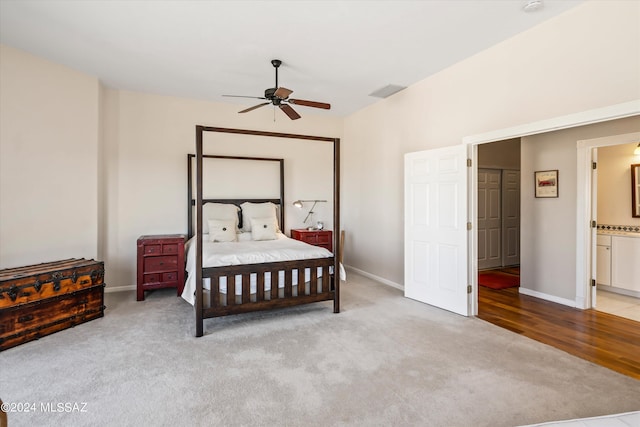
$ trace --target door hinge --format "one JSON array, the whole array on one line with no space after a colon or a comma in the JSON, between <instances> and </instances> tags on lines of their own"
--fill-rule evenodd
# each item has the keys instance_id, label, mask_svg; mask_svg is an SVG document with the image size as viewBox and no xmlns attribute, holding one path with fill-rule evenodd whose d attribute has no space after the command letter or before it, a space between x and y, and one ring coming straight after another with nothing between
<instances>
[{"instance_id":1,"label":"door hinge","mask_svg":"<svg viewBox=\"0 0 640 427\"><path fill-rule=\"evenodd\" d=\"M596 280L594 279L591 280L591 285L592 287L596 287Z\"/></svg>"},{"instance_id":2,"label":"door hinge","mask_svg":"<svg viewBox=\"0 0 640 427\"><path fill-rule=\"evenodd\" d=\"M592 162L592 169L595 170L597 169L597 162Z\"/></svg>"},{"instance_id":3,"label":"door hinge","mask_svg":"<svg viewBox=\"0 0 640 427\"><path fill-rule=\"evenodd\" d=\"M467 293L470 294L472 293L472 287L473 286L469 285L467 287Z\"/></svg>"},{"instance_id":4,"label":"door hinge","mask_svg":"<svg viewBox=\"0 0 640 427\"><path fill-rule=\"evenodd\" d=\"M472 230L472 224L471 222L467 222L467 230Z\"/></svg>"},{"instance_id":5,"label":"door hinge","mask_svg":"<svg viewBox=\"0 0 640 427\"><path fill-rule=\"evenodd\" d=\"M592 220L591 223L591 228L596 228L597 226L597 222L594 220Z\"/></svg>"},{"instance_id":6,"label":"door hinge","mask_svg":"<svg viewBox=\"0 0 640 427\"><path fill-rule=\"evenodd\" d=\"M467 167L471 167L472 165L472 161L469 157L467 160Z\"/></svg>"}]
</instances>

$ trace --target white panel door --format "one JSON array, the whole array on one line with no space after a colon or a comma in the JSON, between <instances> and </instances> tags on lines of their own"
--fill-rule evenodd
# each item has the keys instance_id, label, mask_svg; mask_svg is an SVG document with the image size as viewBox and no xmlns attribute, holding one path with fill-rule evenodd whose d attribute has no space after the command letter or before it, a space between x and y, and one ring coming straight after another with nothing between
<instances>
[{"instance_id":1,"label":"white panel door","mask_svg":"<svg viewBox=\"0 0 640 427\"><path fill-rule=\"evenodd\" d=\"M478 169L478 200L477 204L478 255L478 269L485 269L498 267L502 266L502 218L501 185L501 171L494 169Z\"/></svg>"},{"instance_id":2,"label":"white panel door","mask_svg":"<svg viewBox=\"0 0 640 427\"><path fill-rule=\"evenodd\" d=\"M463 315L469 316L469 299L467 291L468 265L467 194L466 146L456 146L405 154L405 296L435 306Z\"/></svg>"}]
</instances>

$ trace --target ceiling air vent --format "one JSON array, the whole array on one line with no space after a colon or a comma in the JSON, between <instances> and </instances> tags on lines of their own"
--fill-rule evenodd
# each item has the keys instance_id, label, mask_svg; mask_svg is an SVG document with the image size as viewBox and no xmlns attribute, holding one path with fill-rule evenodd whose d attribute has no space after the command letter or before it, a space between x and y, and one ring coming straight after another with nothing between
<instances>
[{"instance_id":1,"label":"ceiling air vent","mask_svg":"<svg viewBox=\"0 0 640 427\"><path fill-rule=\"evenodd\" d=\"M377 90L369 94L369 96L381 98L386 98L406 88L407 87L396 85L390 84Z\"/></svg>"}]
</instances>

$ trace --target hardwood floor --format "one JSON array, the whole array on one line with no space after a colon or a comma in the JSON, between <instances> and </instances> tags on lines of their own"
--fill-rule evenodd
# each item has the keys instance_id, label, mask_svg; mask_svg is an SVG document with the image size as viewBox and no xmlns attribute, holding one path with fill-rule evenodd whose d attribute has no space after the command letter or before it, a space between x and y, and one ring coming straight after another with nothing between
<instances>
[{"instance_id":1,"label":"hardwood floor","mask_svg":"<svg viewBox=\"0 0 640 427\"><path fill-rule=\"evenodd\" d=\"M478 318L557 348L584 359L640 380L640 322L593 310L580 310L518 293L518 288L495 290L479 286Z\"/></svg>"}]
</instances>

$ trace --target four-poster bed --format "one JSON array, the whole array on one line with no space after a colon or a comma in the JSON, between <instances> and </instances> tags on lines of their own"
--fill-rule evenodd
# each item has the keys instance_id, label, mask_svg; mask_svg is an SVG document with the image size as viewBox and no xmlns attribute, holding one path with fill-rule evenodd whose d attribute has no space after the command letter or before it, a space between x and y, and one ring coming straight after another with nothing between
<instances>
[{"instance_id":1,"label":"four-poster bed","mask_svg":"<svg viewBox=\"0 0 640 427\"><path fill-rule=\"evenodd\" d=\"M188 155L188 228L191 256L187 256L189 277L182 297L194 304L196 315L196 337L202 336L204 331L203 319L222 316L331 300L336 314L340 311L340 258L325 249L287 238L282 233L263 239L269 242L248 242L252 252L245 259L256 259L256 250L263 248L286 254L274 262L261 261L245 263L242 257L235 254L227 256L225 251L232 247L240 247L240 242L229 242L212 243L202 238L206 229L203 207L212 205L216 209L230 204L238 207L238 221L246 228L250 220L254 227L254 240L260 240L255 233L263 230L255 228L257 224L267 229L271 222L259 223L266 218L247 218L246 213L255 208L262 212L271 206L279 208L276 231L284 231L284 167L282 159L203 155L203 136L205 132L226 133L327 142L333 144L333 226L335 231L340 229L339 200L339 139L325 137L200 126L196 126L196 155ZM280 162L280 193L278 199L203 199L203 162L204 158L233 159ZM338 234L334 232L333 247L338 255L341 250ZM193 200L192 164L195 159L196 196ZM196 228L192 227L195 207ZM274 259L271 251L266 260ZM210 227L216 226L210 222Z\"/></svg>"}]
</instances>

